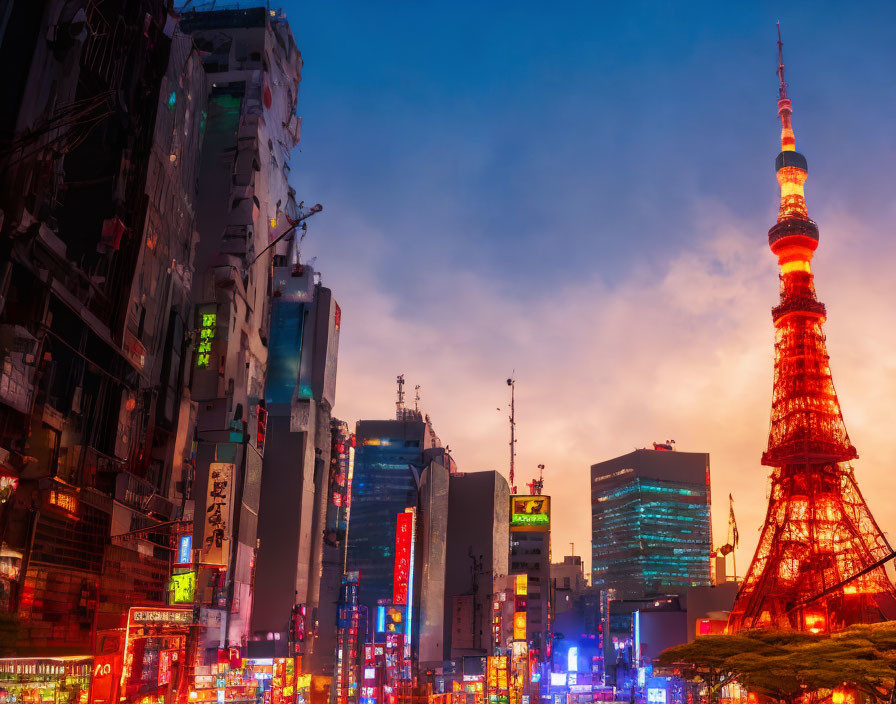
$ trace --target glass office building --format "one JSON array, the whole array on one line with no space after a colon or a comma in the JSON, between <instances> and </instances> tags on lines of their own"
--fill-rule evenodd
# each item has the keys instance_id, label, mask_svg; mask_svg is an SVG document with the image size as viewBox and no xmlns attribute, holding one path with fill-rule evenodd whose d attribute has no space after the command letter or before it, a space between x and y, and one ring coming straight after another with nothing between
<instances>
[{"instance_id":1,"label":"glass office building","mask_svg":"<svg viewBox=\"0 0 896 704\"><path fill-rule=\"evenodd\" d=\"M431 436L424 420L359 421L356 430L356 450L353 473L350 521L348 532L347 570L361 572L360 602L368 608L370 614L375 613L378 600L392 600L396 517L408 507L417 507L420 478L425 464L424 453Z\"/></svg>"},{"instance_id":2,"label":"glass office building","mask_svg":"<svg viewBox=\"0 0 896 704\"><path fill-rule=\"evenodd\" d=\"M680 591L688 587L710 585L711 544L709 454L678 452L665 449L640 449L626 455L593 465L591 469L592 503L592 584L602 589L616 589L620 596L640 597L648 594Z\"/></svg>"}]
</instances>

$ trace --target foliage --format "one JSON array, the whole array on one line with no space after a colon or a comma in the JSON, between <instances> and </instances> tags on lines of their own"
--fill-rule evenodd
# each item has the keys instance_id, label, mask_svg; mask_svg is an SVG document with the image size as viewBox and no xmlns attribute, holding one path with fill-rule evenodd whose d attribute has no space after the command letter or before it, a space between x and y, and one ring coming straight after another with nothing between
<instances>
[{"instance_id":1,"label":"foliage","mask_svg":"<svg viewBox=\"0 0 896 704\"><path fill-rule=\"evenodd\" d=\"M783 704L793 704L807 692L816 692L825 697L837 687L852 687L876 699L883 699L896 685L896 625L887 623L852 627L834 635L816 635L794 631L764 630L746 631L732 636L704 636L684 645L673 647L660 654L657 664L675 668L684 679L706 684L711 703L716 701L720 688L734 680L750 691Z\"/></svg>"}]
</instances>

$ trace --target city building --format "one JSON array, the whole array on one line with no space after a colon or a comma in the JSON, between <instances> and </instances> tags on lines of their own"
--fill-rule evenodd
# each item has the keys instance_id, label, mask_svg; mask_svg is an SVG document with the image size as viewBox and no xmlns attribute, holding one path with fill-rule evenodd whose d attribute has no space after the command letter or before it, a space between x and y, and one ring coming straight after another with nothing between
<instances>
[{"instance_id":1,"label":"city building","mask_svg":"<svg viewBox=\"0 0 896 704\"><path fill-rule=\"evenodd\" d=\"M705 453L676 452L668 445L655 445L653 449L639 449L625 455L593 465L591 469L592 495L592 585L601 589L615 589L618 595L635 597L671 591L682 591L691 586L710 585L711 544L709 455Z\"/></svg>"},{"instance_id":2,"label":"city building","mask_svg":"<svg viewBox=\"0 0 896 704\"><path fill-rule=\"evenodd\" d=\"M551 578L553 595L552 602L552 613L556 616L572 607L573 599L583 592L587 585L584 573L584 567L581 556L570 555L563 558L563 562L551 564Z\"/></svg>"},{"instance_id":3,"label":"city building","mask_svg":"<svg viewBox=\"0 0 896 704\"><path fill-rule=\"evenodd\" d=\"M335 473L331 472L331 452L335 443L351 443L341 425L342 437L334 441L331 410L335 400L336 368L341 312L329 289L315 282L319 275L309 266L289 267L285 257L276 256L274 264L274 296L272 305L265 407L266 416L254 603L252 618L252 652L255 657L278 657L302 655L304 672L328 676L332 673L335 648L335 608L342 576L342 541L336 540L333 510ZM327 618L320 628L318 622L322 568L325 552L330 583ZM303 640L296 642L297 633L303 633Z\"/></svg>"},{"instance_id":4,"label":"city building","mask_svg":"<svg viewBox=\"0 0 896 704\"><path fill-rule=\"evenodd\" d=\"M396 515L418 505L421 475L430 461L446 456L428 418L419 413L410 412L401 420L363 420L356 423L356 442L347 551L347 570L361 572L360 602L373 615L379 602L389 602L393 595L393 583Z\"/></svg>"},{"instance_id":5,"label":"city building","mask_svg":"<svg viewBox=\"0 0 896 704\"><path fill-rule=\"evenodd\" d=\"M494 654L495 646L492 630L492 597L506 588L502 580L509 574L509 485L501 473L494 471L469 472L450 475L450 485L444 607L446 628L445 659L455 660L465 657L477 657Z\"/></svg>"},{"instance_id":6,"label":"city building","mask_svg":"<svg viewBox=\"0 0 896 704\"><path fill-rule=\"evenodd\" d=\"M274 256L287 257L289 244L270 237L298 212L288 180L290 152L300 138L296 104L302 61L285 16L260 8L183 13L178 30L190 36L202 55L209 86L197 213L199 235L194 286L196 345L191 362L191 396L197 404L196 465L191 490L197 568L197 603L202 627L198 674L206 678L217 664L220 650L245 655L250 632L264 449L266 412L264 398L267 371Z\"/></svg>"},{"instance_id":7,"label":"city building","mask_svg":"<svg viewBox=\"0 0 896 704\"><path fill-rule=\"evenodd\" d=\"M510 495L509 536L509 571L513 574L526 574L528 584L526 623L526 630L530 653L537 662L549 662L551 657L551 613L550 609L551 593L551 570L550 495Z\"/></svg>"},{"instance_id":8,"label":"city building","mask_svg":"<svg viewBox=\"0 0 896 704\"><path fill-rule=\"evenodd\" d=\"M124 696L161 695L178 685L185 669L179 665L160 681L152 625L133 620L133 605L148 607L142 614L174 613L184 609L165 610L171 598L171 546L184 522L184 482L191 472L192 407L183 380L188 377L197 199L196 184L206 105L206 77L197 51L177 33L166 3L154 0L103 3L17 0L6 5L0 35L0 55L7 73L0 102L0 456L0 603L5 616L4 649L9 654L34 658L6 660L0 670L9 697L66 684L55 701L77 701L86 694L85 663L89 674L94 653L105 676L93 683L96 701ZM143 667L130 663L119 693L127 627L131 644L147 654ZM177 658L188 649L188 628L172 628L168 650Z\"/></svg>"}]
</instances>

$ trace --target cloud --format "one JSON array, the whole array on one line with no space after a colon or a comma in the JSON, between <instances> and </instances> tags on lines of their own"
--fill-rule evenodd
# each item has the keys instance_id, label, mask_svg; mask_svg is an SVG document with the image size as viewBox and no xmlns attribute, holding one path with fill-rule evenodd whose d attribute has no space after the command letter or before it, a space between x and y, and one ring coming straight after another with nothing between
<instances>
[{"instance_id":1,"label":"cloud","mask_svg":"<svg viewBox=\"0 0 896 704\"><path fill-rule=\"evenodd\" d=\"M768 469L759 464L767 439L773 363L773 332L770 309L777 301L777 270L761 226L737 220L718 205L700 202L690 247L665 257L647 251L609 284L599 277L558 283L533 270L508 274L528 281L527 295L511 294L494 278L422 263L413 276L414 285L395 286L383 275L382 236L363 221L346 218L338 226L352 232L353 247L341 249L339 266L327 265L326 283L332 287L343 310L336 416L350 420L390 417L393 411L395 375L403 372L412 386L420 383L424 408L463 471L508 468L509 436L505 409L509 400L505 379L516 370L518 435L517 483L520 488L545 464L545 491L554 498L553 560L569 552L569 542L590 563L590 464L674 437L680 450L711 453L714 543L726 542L728 492L734 495L741 538L737 568L742 575L751 559L765 513ZM833 372L852 439L863 457L856 463L857 479L883 529L896 524L896 506L879 498L893 494L893 374L896 364L892 303L896 298L896 278L890 274L896 248L881 232L831 205L824 212L821 246L815 264L819 294L832 317L827 327Z\"/></svg>"}]
</instances>

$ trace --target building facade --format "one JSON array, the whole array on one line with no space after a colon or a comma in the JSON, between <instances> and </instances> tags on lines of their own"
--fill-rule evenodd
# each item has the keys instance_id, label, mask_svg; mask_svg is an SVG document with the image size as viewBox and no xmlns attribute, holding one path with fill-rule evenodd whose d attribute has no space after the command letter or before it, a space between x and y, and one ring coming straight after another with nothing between
<instances>
[{"instance_id":1,"label":"building facade","mask_svg":"<svg viewBox=\"0 0 896 704\"><path fill-rule=\"evenodd\" d=\"M526 574L528 588L526 618L526 631L530 654L538 662L549 662L551 655L551 608L551 569L550 496L538 495L511 495L509 502L510 507L509 524L509 569L512 574Z\"/></svg>"},{"instance_id":2,"label":"building facade","mask_svg":"<svg viewBox=\"0 0 896 704\"><path fill-rule=\"evenodd\" d=\"M456 659L473 656L493 655L495 646L492 630L492 613L493 595L504 589L503 579L509 574L509 486L504 476L494 470L468 473L456 473L450 477L450 488L446 580L444 605L446 630L445 659Z\"/></svg>"},{"instance_id":3,"label":"building facade","mask_svg":"<svg viewBox=\"0 0 896 704\"><path fill-rule=\"evenodd\" d=\"M630 453L592 466L592 585L601 589L615 589L619 595L638 597L651 593L661 593L710 584L711 532L709 455L658 449L640 449Z\"/></svg>"},{"instance_id":4,"label":"building facade","mask_svg":"<svg viewBox=\"0 0 896 704\"><path fill-rule=\"evenodd\" d=\"M563 557L563 562L551 564L552 600L553 612L555 616L571 608L575 598L584 591L587 585L584 574L584 565L580 556L571 555Z\"/></svg>"},{"instance_id":5,"label":"building facade","mask_svg":"<svg viewBox=\"0 0 896 704\"><path fill-rule=\"evenodd\" d=\"M391 601L393 594L393 566L395 543L395 516L409 507L417 507L422 473L431 458L443 454L443 449L428 420L418 413L404 420L358 421L355 434L357 443L352 486L351 515L348 536L347 570L361 572L360 602L373 614L379 601Z\"/></svg>"},{"instance_id":6,"label":"building facade","mask_svg":"<svg viewBox=\"0 0 896 704\"><path fill-rule=\"evenodd\" d=\"M261 657L303 655L307 672L332 673L335 609L331 607L324 622L318 623L323 560L338 569L327 571L332 605L339 597L343 542L334 534L336 518L332 514L335 475L330 471L334 444L351 442L346 433L336 440L330 412L335 401L336 362L342 314L329 289L315 282L316 274L311 267L275 266L267 383L265 393L266 426L259 523L259 544L252 624L254 653ZM316 647L321 638L326 645Z\"/></svg>"},{"instance_id":7,"label":"building facade","mask_svg":"<svg viewBox=\"0 0 896 704\"><path fill-rule=\"evenodd\" d=\"M246 649L250 632L264 450L259 420L265 421L264 394L267 370L274 255L287 256L287 242L270 249L270 232L296 209L287 179L289 153L298 142L298 119L295 113L302 61L285 18L262 7L253 9L184 13L179 30L189 35L201 53L209 82L208 111L201 165L197 214L199 234L194 291L196 350L191 361L191 393L197 403L196 468L191 493L194 519L193 544L197 549L199 606L202 622L201 662L204 667L217 663L219 649Z\"/></svg>"}]
</instances>

